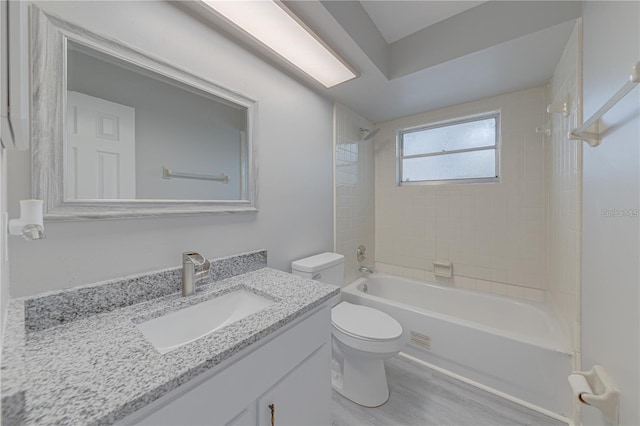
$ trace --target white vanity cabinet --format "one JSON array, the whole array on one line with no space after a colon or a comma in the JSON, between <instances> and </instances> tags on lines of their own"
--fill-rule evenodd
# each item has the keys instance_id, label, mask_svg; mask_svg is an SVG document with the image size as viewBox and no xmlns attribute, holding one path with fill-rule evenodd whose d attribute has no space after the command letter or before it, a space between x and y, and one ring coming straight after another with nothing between
<instances>
[{"instance_id":1,"label":"white vanity cabinet","mask_svg":"<svg viewBox=\"0 0 640 426\"><path fill-rule=\"evenodd\" d=\"M274 410L273 424L280 426L289 425L329 425L331 393L330 376L330 304L325 304L279 330L250 347L240 352L222 364L188 382L122 420L119 424L162 425L272 425L271 406Z\"/></svg>"}]
</instances>

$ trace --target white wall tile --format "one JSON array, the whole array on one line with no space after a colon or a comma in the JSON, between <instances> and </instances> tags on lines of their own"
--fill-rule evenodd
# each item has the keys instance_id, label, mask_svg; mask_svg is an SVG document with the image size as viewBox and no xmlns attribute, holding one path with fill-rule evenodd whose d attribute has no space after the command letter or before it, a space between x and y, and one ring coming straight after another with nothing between
<instances>
[{"instance_id":1,"label":"white wall tile","mask_svg":"<svg viewBox=\"0 0 640 426\"><path fill-rule=\"evenodd\" d=\"M541 290L537 289L529 288L523 288L523 297L528 300L538 302L545 302L545 292Z\"/></svg>"},{"instance_id":2,"label":"white wall tile","mask_svg":"<svg viewBox=\"0 0 640 426\"><path fill-rule=\"evenodd\" d=\"M363 141L359 133L360 128L373 129L373 124L341 104L334 104L334 114L335 140L336 204L335 208L336 220L336 232L335 251L345 256L345 271L344 284L349 284L362 274L357 271L360 265L356 258L357 247L362 244L367 248L367 260L363 263L369 267L375 263L374 224L374 150L373 141Z\"/></svg>"},{"instance_id":3,"label":"white wall tile","mask_svg":"<svg viewBox=\"0 0 640 426\"><path fill-rule=\"evenodd\" d=\"M455 275L513 285L526 285L547 290L547 257L546 252L547 206L545 169L546 153L543 137L535 134L535 128L545 121L545 87L539 87L438 110L427 112L379 124L381 130L376 139L375 168L375 203L376 261L432 272L434 259L453 262ZM483 184L397 187L396 182L396 134L399 129L498 109L501 110L501 182ZM497 287L503 295L507 287ZM514 264L513 259L521 259Z\"/></svg>"},{"instance_id":4,"label":"white wall tile","mask_svg":"<svg viewBox=\"0 0 640 426\"><path fill-rule=\"evenodd\" d=\"M507 290L507 294L509 297L520 298L524 298L524 290L522 287L516 286L508 286Z\"/></svg>"},{"instance_id":5,"label":"white wall tile","mask_svg":"<svg viewBox=\"0 0 640 426\"><path fill-rule=\"evenodd\" d=\"M575 325L579 323L580 265L579 254L580 240L579 226L580 220L580 188L582 144L568 139L566 135L575 125L577 118L578 83L580 68L579 40L581 36L580 23L577 23L554 73L550 87L550 97L552 102L562 102L568 95L572 102L570 116L566 118L559 114L552 114L550 118L552 134L547 140L549 146L547 160L547 175L549 184L548 247L549 281L549 301L554 312L574 345L574 349L578 349L579 335Z\"/></svg>"},{"instance_id":6,"label":"white wall tile","mask_svg":"<svg viewBox=\"0 0 640 426\"><path fill-rule=\"evenodd\" d=\"M492 290L491 284L493 284L489 281L481 280L476 280L476 289L480 291L489 292L493 291Z\"/></svg>"}]
</instances>

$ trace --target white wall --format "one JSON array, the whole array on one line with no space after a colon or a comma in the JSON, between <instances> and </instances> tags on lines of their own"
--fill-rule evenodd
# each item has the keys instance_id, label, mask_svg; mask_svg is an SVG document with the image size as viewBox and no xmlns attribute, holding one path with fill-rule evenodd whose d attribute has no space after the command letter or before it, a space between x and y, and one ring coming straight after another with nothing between
<instances>
[{"instance_id":1,"label":"white wall","mask_svg":"<svg viewBox=\"0 0 640 426\"><path fill-rule=\"evenodd\" d=\"M574 350L579 352L580 292L580 225L582 144L567 137L569 131L576 127L578 122L579 74L581 67L581 20L576 25L566 45L562 56L554 72L550 87L551 102L560 104L569 98L571 114L567 117L558 113L549 114L552 134L547 140L549 148L547 152L547 169L549 193L548 261L549 267L549 300L553 310L569 337ZM579 359L579 353L574 359Z\"/></svg>"},{"instance_id":2,"label":"white wall","mask_svg":"<svg viewBox=\"0 0 640 426\"><path fill-rule=\"evenodd\" d=\"M332 249L332 103L264 62L168 2L45 2L37 3L44 9L103 34L116 38L245 95L258 100L259 187L258 214L250 214L55 223L46 223L47 239L36 242L11 239L11 295L15 297L84 284L135 273L178 266L182 251L195 250L211 258L261 248L269 249L269 266L289 271L291 261L297 258ZM31 197L29 154L9 153L10 207L13 215L17 214L17 199Z\"/></svg>"},{"instance_id":3,"label":"white wall","mask_svg":"<svg viewBox=\"0 0 640 426\"><path fill-rule=\"evenodd\" d=\"M5 239L8 237L6 232L0 232L0 349L3 340L6 310L10 296L9 287L9 273L8 269L9 265L5 260ZM0 148L0 216L6 209L6 153L4 149ZM3 218L0 218L0 222L3 226L7 226Z\"/></svg>"},{"instance_id":4,"label":"white wall","mask_svg":"<svg viewBox=\"0 0 640 426\"><path fill-rule=\"evenodd\" d=\"M432 260L451 260L454 270L453 285L535 300L544 300L548 284L546 251L547 205L545 178L545 150L543 137L535 133L535 128L546 121L545 87L539 87L406 117L380 124L381 130L376 138L375 219L376 266L379 270L421 279L434 280ZM501 110L501 178L499 183L429 185L400 187L396 185L396 133L401 129L487 112Z\"/></svg>"},{"instance_id":5,"label":"white wall","mask_svg":"<svg viewBox=\"0 0 640 426\"><path fill-rule=\"evenodd\" d=\"M640 237L639 217L633 214L640 208L640 89L637 87L603 117L604 130L600 147L592 148L585 145L583 150L582 263L582 369L588 369L595 364L601 364L609 371L620 390L620 425L640 425L640 290ZM640 2L592 2L584 2L583 17L583 111L586 119L623 85L633 64L640 59ZM583 412L584 424L603 424L596 409L584 407ZM632 215L606 216L604 209L632 210Z\"/></svg>"},{"instance_id":6,"label":"white wall","mask_svg":"<svg viewBox=\"0 0 640 426\"><path fill-rule=\"evenodd\" d=\"M348 284L363 275L358 270L360 264L357 260L356 251L359 245L364 245L367 250L367 258L362 264L373 267L375 258L374 227L374 139L364 141L358 129L362 128L373 130L373 124L341 104L336 103L334 111L336 147L335 152L336 217L335 221L336 231L336 252L345 255L345 268L344 283Z\"/></svg>"},{"instance_id":7,"label":"white wall","mask_svg":"<svg viewBox=\"0 0 640 426\"><path fill-rule=\"evenodd\" d=\"M240 199L240 130L246 130L246 110L237 109L155 79L109 63L72 49L68 54L68 89L134 108L135 114L136 196L142 199ZM228 184L211 181L175 179L167 180L162 177L162 166L181 172L217 175L224 172L230 179Z\"/></svg>"}]
</instances>

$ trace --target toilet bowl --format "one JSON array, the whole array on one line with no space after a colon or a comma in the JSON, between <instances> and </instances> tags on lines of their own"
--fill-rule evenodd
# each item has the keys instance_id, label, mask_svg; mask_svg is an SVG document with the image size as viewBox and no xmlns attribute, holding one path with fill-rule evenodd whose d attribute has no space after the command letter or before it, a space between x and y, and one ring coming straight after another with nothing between
<instances>
[{"instance_id":1,"label":"toilet bowl","mask_svg":"<svg viewBox=\"0 0 640 426\"><path fill-rule=\"evenodd\" d=\"M332 386L337 392L354 402L367 407L376 407L385 403L389 397L389 391L384 364L384 360L396 356L403 346L403 332L402 327L393 317L375 309L346 302L341 302L332 309Z\"/></svg>"},{"instance_id":2,"label":"toilet bowl","mask_svg":"<svg viewBox=\"0 0 640 426\"><path fill-rule=\"evenodd\" d=\"M385 403L389 397L389 391L384 364L384 360L395 356L402 348L404 343L402 326L394 318L383 312L372 308L345 302L341 302L332 308L332 345L331 380L333 389L350 400L366 407L376 407ZM292 272L297 275L337 285L342 285L344 269L344 256L333 253L324 253L292 262Z\"/></svg>"}]
</instances>

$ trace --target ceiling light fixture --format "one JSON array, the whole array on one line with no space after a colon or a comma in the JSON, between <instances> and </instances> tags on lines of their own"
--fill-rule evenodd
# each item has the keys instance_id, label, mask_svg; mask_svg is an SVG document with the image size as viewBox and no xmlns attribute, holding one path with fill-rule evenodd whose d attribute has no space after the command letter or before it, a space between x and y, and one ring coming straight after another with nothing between
<instances>
[{"instance_id":1,"label":"ceiling light fixture","mask_svg":"<svg viewBox=\"0 0 640 426\"><path fill-rule=\"evenodd\" d=\"M204 3L220 16L231 22L256 40L323 85L328 88L357 77L356 73L334 52L298 18L279 1L224 1L204 0Z\"/></svg>"}]
</instances>

